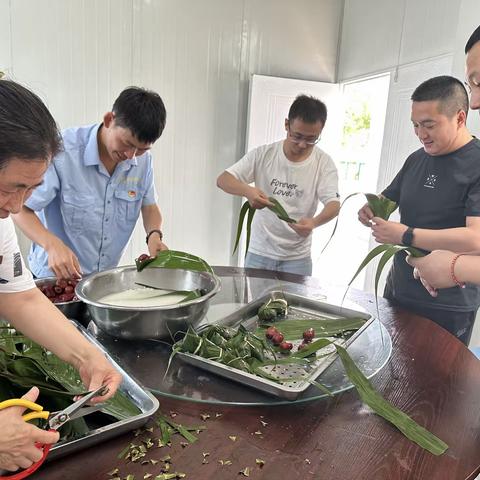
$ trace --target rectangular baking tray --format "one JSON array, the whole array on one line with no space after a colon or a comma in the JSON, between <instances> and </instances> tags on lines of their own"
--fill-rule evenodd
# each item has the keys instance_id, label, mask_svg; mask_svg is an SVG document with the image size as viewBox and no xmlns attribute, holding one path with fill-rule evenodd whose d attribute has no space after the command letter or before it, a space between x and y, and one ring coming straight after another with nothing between
<instances>
[{"instance_id":1,"label":"rectangular baking tray","mask_svg":"<svg viewBox=\"0 0 480 480\"><path fill-rule=\"evenodd\" d=\"M297 380L279 383L228 366L215 361L192 354L179 352L177 354L182 360L189 364L272 395L289 400L295 400L311 386L310 381L316 379L336 358L335 348L333 345L321 350L322 356L315 361L308 371L303 367L298 365L288 365L276 366L273 372L270 367L266 367L268 373L274 374L280 379L292 376ZM270 299L283 298L288 302L289 312L286 318L293 313L295 316L337 318L361 318L365 320L365 324L348 338L335 337L335 342L342 346L347 347L353 343L371 323L374 319L371 315L365 312L332 304L326 302L287 292L273 290L267 294L249 303L233 313L218 320L216 324L224 326L237 327L241 324L248 330L252 331L256 329L258 320L257 313L259 308ZM294 350L301 341L294 342Z\"/></svg>"},{"instance_id":2,"label":"rectangular baking tray","mask_svg":"<svg viewBox=\"0 0 480 480\"><path fill-rule=\"evenodd\" d=\"M104 348L91 334L75 321L72 321L83 336L84 336L101 351L121 374L123 378L121 385L119 388L141 411L139 414L129 418L121 420L112 419L112 423L91 430L84 436L73 440L60 442L54 445L50 451L47 461L52 460L94 445L116 436L143 426L147 421L159 408L159 402L151 393L147 391L128 373L117 363L112 358ZM88 425L88 416L84 417Z\"/></svg>"}]
</instances>

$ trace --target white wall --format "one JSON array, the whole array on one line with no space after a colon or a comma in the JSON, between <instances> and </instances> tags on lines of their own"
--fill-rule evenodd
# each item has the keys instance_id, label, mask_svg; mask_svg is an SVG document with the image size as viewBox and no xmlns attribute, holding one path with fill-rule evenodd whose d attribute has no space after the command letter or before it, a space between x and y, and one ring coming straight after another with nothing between
<instances>
[{"instance_id":1,"label":"white wall","mask_svg":"<svg viewBox=\"0 0 480 480\"><path fill-rule=\"evenodd\" d=\"M44 98L61 127L98 121L124 87L134 84L154 89L160 93L166 104L168 115L165 133L153 148L160 207L164 215L165 240L170 247L199 254L213 264L228 264L234 261L231 256L234 217L239 203L215 188L215 177L243 154L249 79L252 73L334 82L336 71L337 46L344 1L332 0L159 0L0 0L0 68L13 78L27 85ZM131 259L145 249L143 232L139 227L127 255Z\"/></svg>"},{"instance_id":2,"label":"white wall","mask_svg":"<svg viewBox=\"0 0 480 480\"><path fill-rule=\"evenodd\" d=\"M452 53L455 44L457 20L461 0L345 0L344 15L338 72L340 82L368 74L394 69L398 65L402 65L446 54Z\"/></svg>"}]
</instances>

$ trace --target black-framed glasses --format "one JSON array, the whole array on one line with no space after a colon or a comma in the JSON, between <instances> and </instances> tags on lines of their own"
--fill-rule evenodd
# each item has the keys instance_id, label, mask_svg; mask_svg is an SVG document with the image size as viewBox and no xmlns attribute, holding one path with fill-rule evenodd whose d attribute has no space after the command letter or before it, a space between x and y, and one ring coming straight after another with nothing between
<instances>
[{"instance_id":1,"label":"black-framed glasses","mask_svg":"<svg viewBox=\"0 0 480 480\"><path fill-rule=\"evenodd\" d=\"M315 139L311 139L307 138L302 135L297 133L293 133L290 131L290 127L288 127L288 134L290 138L293 143L298 144L304 143L307 145L312 146L316 144L320 141L321 137L321 135L320 135Z\"/></svg>"}]
</instances>

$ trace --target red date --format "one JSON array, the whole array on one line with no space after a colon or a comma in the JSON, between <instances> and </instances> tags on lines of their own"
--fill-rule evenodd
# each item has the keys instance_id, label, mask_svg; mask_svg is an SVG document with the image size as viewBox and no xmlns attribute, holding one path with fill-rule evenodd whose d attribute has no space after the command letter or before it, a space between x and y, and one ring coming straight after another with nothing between
<instances>
[{"instance_id":1,"label":"red date","mask_svg":"<svg viewBox=\"0 0 480 480\"><path fill-rule=\"evenodd\" d=\"M70 280L60 279L54 283L43 285L39 287L43 294L48 298L54 303L61 303L75 301L79 299L75 295L75 287L78 282L75 280Z\"/></svg>"}]
</instances>

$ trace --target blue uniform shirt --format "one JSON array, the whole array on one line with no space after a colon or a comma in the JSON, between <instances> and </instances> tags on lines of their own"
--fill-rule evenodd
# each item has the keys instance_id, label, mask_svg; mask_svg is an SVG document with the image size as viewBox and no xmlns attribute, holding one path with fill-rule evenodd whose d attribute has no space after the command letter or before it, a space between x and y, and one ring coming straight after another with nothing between
<instances>
[{"instance_id":1,"label":"blue uniform shirt","mask_svg":"<svg viewBox=\"0 0 480 480\"><path fill-rule=\"evenodd\" d=\"M47 171L42 185L35 189L25 205L36 212L44 226L63 241L78 257L83 274L85 275L117 266L134 228L142 207L156 203L156 196L151 155L148 151L138 158L123 161L116 166L114 173L110 176L100 159L97 142L97 134L100 124L67 129L63 133L64 151L57 155ZM52 276L53 272L48 267L48 259L45 249L33 243L29 257L30 270L38 277Z\"/></svg>"}]
</instances>

